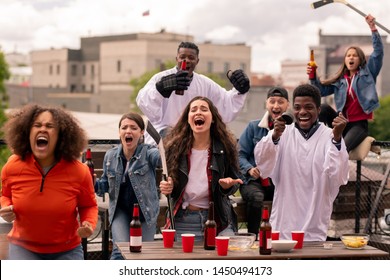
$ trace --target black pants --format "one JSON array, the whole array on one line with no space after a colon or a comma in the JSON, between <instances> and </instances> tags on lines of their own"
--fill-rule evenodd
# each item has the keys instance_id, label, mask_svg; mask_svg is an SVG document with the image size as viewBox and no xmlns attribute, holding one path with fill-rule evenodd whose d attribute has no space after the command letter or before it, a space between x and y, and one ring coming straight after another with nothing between
<instances>
[{"instance_id":1,"label":"black pants","mask_svg":"<svg viewBox=\"0 0 390 280\"><path fill-rule=\"evenodd\" d=\"M272 185L265 187L261 186L259 180L256 181L250 181L248 184L240 186L240 192L243 199L246 203L246 207L247 221L248 232L256 234L257 238L261 221L262 216L263 200L272 200L274 192L274 186Z\"/></svg>"},{"instance_id":2,"label":"black pants","mask_svg":"<svg viewBox=\"0 0 390 280\"><path fill-rule=\"evenodd\" d=\"M343 136L348 152L352 150L358 146L368 135L368 120L362 120L360 121L352 122L348 122L346 127L343 132ZM332 123L334 118L339 115L332 107L327 104L321 104L321 111L319 115L319 121L325 123L328 127L332 128Z\"/></svg>"}]
</instances>

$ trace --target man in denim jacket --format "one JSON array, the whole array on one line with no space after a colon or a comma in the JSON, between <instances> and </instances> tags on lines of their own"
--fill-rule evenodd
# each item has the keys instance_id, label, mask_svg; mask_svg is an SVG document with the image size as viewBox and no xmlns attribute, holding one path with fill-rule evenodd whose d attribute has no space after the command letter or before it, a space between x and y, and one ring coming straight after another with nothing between
<instances>
[{"instance_id":1,"label":"man in denim jacket","mask_svg":"<svg viewBox=\"0 0 390 280\"><path fill-rule=\"evenodd\" d=\"M261 178L260 173L256 166L254 155L254 149L256 145L263 137L267 135L269 130L273 128L273 120L280 116L286 111L289 105L288 96L286 89L279 87L274 87L269 90L267 97L266 106L267 110L262 119L254 120L250 122L240 137L239 142L239 159L240 169L244 177L244 184L240 186L240 191L242 198L246 201L247 205L246 212L247 212L248 232L258 235L261 218L262 209L264 200L272 200L274 187L268 178Z\"/></svg>"}]
</instances>

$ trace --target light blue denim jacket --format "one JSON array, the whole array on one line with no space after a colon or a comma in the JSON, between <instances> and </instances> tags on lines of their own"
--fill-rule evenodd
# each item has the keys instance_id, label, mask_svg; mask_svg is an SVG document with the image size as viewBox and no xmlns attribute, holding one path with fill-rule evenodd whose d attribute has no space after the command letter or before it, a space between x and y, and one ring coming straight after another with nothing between
<instances>
[{"instance_id":1,"label":"light blue denim jacket","mask_svg":"<svg viewBox=\"0 0 390 280\"><path fill-rule=\"evenodd\" d=\"M365 67L360 68L356 76L353 80L352 87L357 96L359 102L362 107L364 112L368 114L372 112L379 107L379 100L376 88L376 79L381 69L383 63L384 51L381 37L377 31L372 33L372 42L374 51L370 56ZM338 112L342 112L346 101L348 85L346 79L343 77L331 85L322 85L318 79L309 80L311 84L319 88L322 96L327 96L334 93L334 99L336 106Z\"/></svg>"},{"instance_id":2,"label":"light blue denim jacket","mask_svg":"<svg viewBox=\"0 0 390 280\"><path fill-rule=\"evenodd\" d=\"M250 181L255 179L248 174L248 172L251 168L256 167L256 164L254 156L254 149L256 145L262 138L268 134L269 130L269 126L268 122L269 118L268 110L261 120L256 120L250 121L248 125L245 129L241 135L239 139L239 162L240 170L244 178L244 185Z\"/></svg>"},{"instance_id":3,"label":"light blue denim jacket","mask_svg":"<svg viewBox=\"0 0 390 280\"><path fill-rule=\"evenodd\" d=\"M158 149L154 146L147 144L139 144L137 147L133 156L130 160L130 165L128 170L128 174L133 189L146 222L149 225L156 222L159 212L159 202L158 193L156 185L155 173L156 167L161 166L161 161ZM121 154L123 145L119 145L107 151L104 157L103 164L103 173L100 179L96 180L95 186L95 190L98 196L103 196L104 192L109 192L109 222L112 223L116 208L123 174L123 166Z\"/></svg>"}]
</instances>

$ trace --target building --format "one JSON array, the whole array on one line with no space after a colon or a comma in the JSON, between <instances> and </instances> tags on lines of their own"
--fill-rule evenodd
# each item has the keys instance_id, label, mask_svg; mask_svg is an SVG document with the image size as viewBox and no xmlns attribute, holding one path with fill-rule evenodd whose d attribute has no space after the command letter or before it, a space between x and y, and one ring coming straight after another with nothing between
<instances>
[{"instance_id":1,"label":"building","mask_svg":"<svg viewBox=\"0 0 390 280\"><path fill-rule=\"evenodd\" d=\"M13 94L12 89L8 92L12 100L11 107L18 107L25 104L27 100L40 103L62 106L74 111L109 113L128 112L131 108L130 97L133 91L129 81L149 71L164 68L164 64L169 61L174 62L178 45L183 41L194 41L193 36L171 33L163 31L156 33L143 33L81 38L80 49L71 49L65 48L61 49L35 50L31 52L31 59L32 75L30 83L29 97L20 94ZM251 48L242 43L236 44L222 45L206 42L197 44L200 49L200 62L197 67L197 72L204 73L217 73L224 77L228 70L240 68L248 72L250 72Z\"/></svg>"},{"instance_id":2,"label":"building","mask_svg":"<svg viewBox=\"0 0 390 280\"><path fill-rule=\"evenodd\" d=\"M344 56L347 48L351 46L359 46L368 57L373 52L372 48L371 35L324 35L320 29L319 31L319 45L309 47L314 50L315 60L319 67L317 73L319 77L326 78L336 73L344 59ZM309 59L309 54L310 50L308 48L307 53L307 60L283 60L281 66L281 76L283 81L283 85L288 88L293 88L302 83L306 83L308 78L306 72L306 66ZM377 80L377 88L379 96L383 96L390 95L390 80L384 77L390 77L390 44L386 42L388 37L381 34L382 39L384 46L384 59L382 68Z\"/></svg>"}]
</instances>

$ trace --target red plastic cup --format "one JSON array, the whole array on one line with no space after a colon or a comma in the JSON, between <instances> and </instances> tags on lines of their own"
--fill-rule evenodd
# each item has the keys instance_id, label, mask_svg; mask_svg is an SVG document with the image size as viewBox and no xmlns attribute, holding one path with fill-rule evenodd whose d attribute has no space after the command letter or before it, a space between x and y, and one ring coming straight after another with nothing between
<instances>
[{"instance_id":1,"label":"red plastic cup","mask_svg":"<svg viewBox=\"0 0 390 280\"><path fill-rule=\"evenodd\" d=\"M279 240L280 232L281 231L272 231L271 236L272 240Z\"/></svg>"},{"instance_id":2,"label":"red plastic cup","mask_svg":"<svg viewBox=\"0 0 390 280\"><path fill-rule=\"evenodd\" d=\"M191 253L193 250L195 235L196 234L181 234L182 242L182 248L184 253Z\"/></svg>"},{"instance_id":3,"label":"red plastic cup","mask_svg":"<svg viewBox=\"0 0 390 280\"><path fill-rule=\"evenodd\" d=\"M303 245L304 237L304 231L291 231L292 240L296 240L297 242L297 243L294 247L294 249L302 249Z\"/></svg>"},{"instance_id":4,"label":"red plastic cup","mask_svg":"<svg viewBox=\"0 0 390 280\"><path fill-rule=\"evenodd\" d=\"M176 230L174 229L164 229L162 230L163 240L164 248L172 248L174 243L175 236Z\"/></svg>"},{"instance_id":5,"label":"red plastic cup","mask_svg":"<svg viewBox=\"0 0 390 280\"><path fill-rule=\"evenodd\" d=\"M226 256L228 252L229 236L217 236L215 239L216 243L217 253L219 256Z\"/></svg>"}]
</instances>

